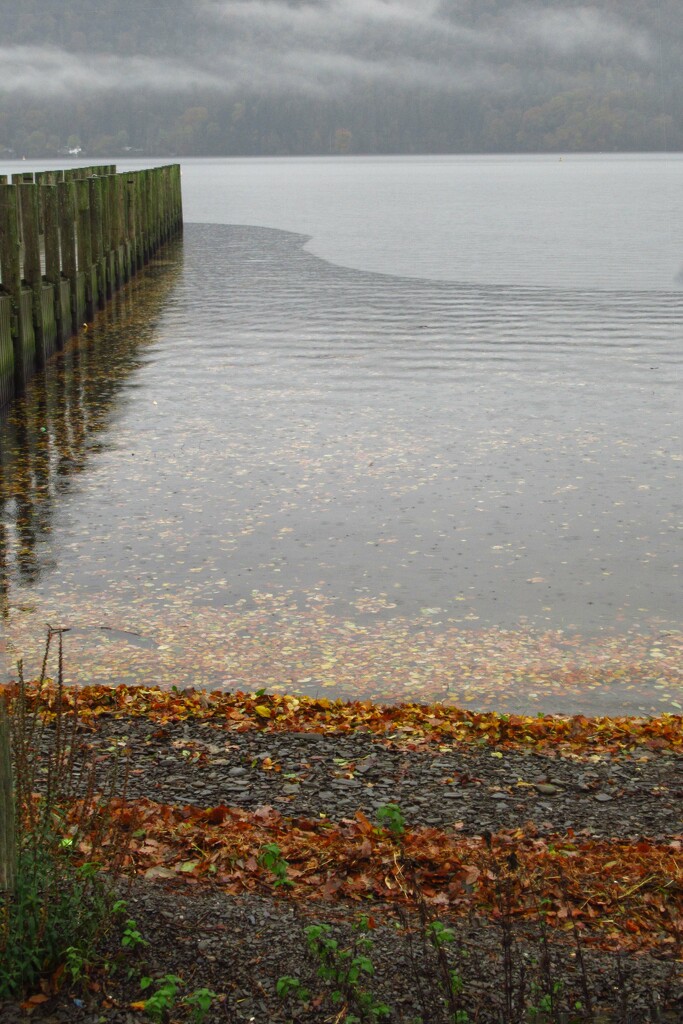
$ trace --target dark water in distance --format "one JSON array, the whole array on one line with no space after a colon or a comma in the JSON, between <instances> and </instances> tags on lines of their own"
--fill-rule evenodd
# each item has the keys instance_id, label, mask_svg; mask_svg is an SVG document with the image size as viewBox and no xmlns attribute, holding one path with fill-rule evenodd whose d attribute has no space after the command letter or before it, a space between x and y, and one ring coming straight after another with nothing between
<instances>
[{"instance_id":1,"label":"dark water in distance","mask_svg":"<svg viewBox=\"0 0 683 1024\"><path fill-rule=\"evenodd\" d=\"M533 232L524 258L513 259L520 241L490 234L496 217L467 213L482 266L456 280L421 277L437 249L408 261L374 236L363 259L394 268L392 274L330 262L314 252L330 244L336 222L358 217L359 162L291 165L283 161L195 162L184 170L185 205L202 212L217 173L225 178L217 220L242 189L245 214L267 180L288 173L300 207L285 206L278 216L321 225L319 238L270 226L188 223L185 239L95 323L85 339L18 403L1 437L4 493L1 574L10 651L36 656L35 637L44 621L72 626L69 644L82 681L112 677L148 682L274 688L346 696L464 700L473 706L562 711L676 710L681 702L677 655L680 639L681 298L674 274L659 288L675 248L658 247L658 267L602 267L602 278L583 265L569 275L546 267L538 284ZM410 179L429 210L427 183L446 189L443 171L457 172L457 159L430 170L422 161L364 167L374 187L383 170L390 200ZM302 187L326 175L345 181L351 198L323 217L323 198ZM536 190L551 195L545 162L538 161ZM385 234L391 208L366 222ZM664 236L650 225L642 230L644 247ZM444 248L444 277L458 270ZM638 247L625 229L622 254ZM500 282L507 243L510 280ZM596 167L592 184L604 182L603 166ZM468 164L461 179L474 188Z\"/></svg>"}]
</instances>

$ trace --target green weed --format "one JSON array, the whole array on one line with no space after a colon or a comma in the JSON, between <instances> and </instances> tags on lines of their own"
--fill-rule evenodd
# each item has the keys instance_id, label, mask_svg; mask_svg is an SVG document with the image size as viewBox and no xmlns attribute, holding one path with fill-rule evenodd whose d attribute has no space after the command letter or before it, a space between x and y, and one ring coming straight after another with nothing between
<instances>
[{"instance_id":1,"label":"green weed","mask_svg":"<svg viewBox=\"0 0 683 1024\"><path fill-rule=\"evenodd\" d=\"M172 974L166 974L158 983L159 988L144 1001L144 1012L155 1022L161 1023L166 1015L172 1010L175 1005L179 989L184 982L179 976ZM140 980L140 987L143 992L148 990L155 983L153 978L145 976Z\"/></svg>"},{"instance_id":2,"label":"green weed","mask_svg":"<svg viewBox=\"0 0 683 1024\"><path fill-rule=\"evenodd\" d=\"M334 1006L341 1006L344 1017L340 1015L336 1018L342 1024L375 1024L392 1013L385 1003L376 1000L372 994L364 988L362 982L374 974L374 966L369 955L373 945L372 940L366 935L369 925L367 916L362 916L356 927L359 934L350 947L342 947L332 933L331 926L324 923L310 926L305 929L306 940L310 952L318 963L317 972L319 978L327 983L329 999ZM310 994L298 979L291 976L283 976L277 981L276 992L282 997L294 996L305 1002Z\"/></svg>"},{"instance_id":3,"label":"green weed","mask_svg":"<svg viewBox=\"0 0 683 1024\"><path fill-rule=\"evenodd\" d=\"M399 838L403 836L405 832L406 823L402 812L399 806L393 803L389 803L380 807L376 812L376 816L380 826L390 832L395 838Z\"/></svg>"},{"instance_id":4,"label":"green weed","mask_svg":"<svg viewBox=\"0 0 683 1024\"><path fill-rule=\"evenodd\" d=\"M278 844L274 843L264 845L260 851L258 859L258 863L269 871L275 876L274 886L278 886L293 887L294 883L287 875L289 865L285 858L282 856L282 852Z\"/></svg>"},{"instance_id":5,"label":"green weed","mask_svg":"<svg viewBox=\"0 0 683 1024\"><path fill-rule=\"evenodd\" d=\"M195 1024L203 1024L217 994L207 988L202 988L196 990L189 995L183 998L182 1005L186 1008L190 1010L190 1020Z\"/></svg>"},{"instance_id":6,"label":"green weed","mask_svg":"<svg viewBox=\"0 0 683 1024\"><path fill-rule=\"evenodd\" d=\"M113 900L100 866L103 846L107 846L107 860L115 873L125 854L125 837L115 830L105 808L111 795L125 791L126 775L116 757L106 780L97 779L95 758L80 737L77 705L67 703L62 672L62 631L49 629L37 691L30 698L20 662L17 686L2 695L10 739L8 752L6 732L2 760L7 768L7 754L11 751L9 779L13 803L12 840L6 842L5 854L13 859L8 883L0 892L0 1001L21 997L41 979L62 964L73 981L81 977L91 950L109 922ZM55 635L58 639L58 669L56 685L51 685L47 675L48 660Z\"/></svg>"}]
</instances>

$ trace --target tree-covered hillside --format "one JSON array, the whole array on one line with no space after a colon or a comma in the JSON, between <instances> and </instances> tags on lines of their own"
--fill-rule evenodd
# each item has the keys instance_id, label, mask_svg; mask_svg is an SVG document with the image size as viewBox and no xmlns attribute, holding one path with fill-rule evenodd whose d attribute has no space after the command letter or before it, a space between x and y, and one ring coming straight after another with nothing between
<instances>
[{"instance_id":1,"label":"tree-covered hillside","mask_svg":"<svg viewBox=\"0 0 683 1024\"><path fill-rule=\"evenodd\" d=\"M529 0L163 0L67 0L0 0L0 154L44 158L81 147L91 157L137 152L159 155L548 151L683 150L683 7L678 0Z\"/></svg>"}]
</instances>

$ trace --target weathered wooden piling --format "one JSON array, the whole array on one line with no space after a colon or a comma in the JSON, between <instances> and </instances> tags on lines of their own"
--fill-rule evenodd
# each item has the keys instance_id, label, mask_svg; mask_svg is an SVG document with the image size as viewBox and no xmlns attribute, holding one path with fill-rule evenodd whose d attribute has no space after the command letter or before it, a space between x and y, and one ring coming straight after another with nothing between
<instances>
[{"instance_id":1,"label":"weathered wooden piling","mask_svg":"<svg viewBox=\"0 0 683 1024\"><path fill-rule=\"evenodd\" d=\"M9 402L44 361L103 306L113 293L147 263L159 246L182 230L182 205L179 164L118 174L113 164L88 167L14 174L10 184L6 175L0 175L0 407Z\"/></svg>"}]
</instances>

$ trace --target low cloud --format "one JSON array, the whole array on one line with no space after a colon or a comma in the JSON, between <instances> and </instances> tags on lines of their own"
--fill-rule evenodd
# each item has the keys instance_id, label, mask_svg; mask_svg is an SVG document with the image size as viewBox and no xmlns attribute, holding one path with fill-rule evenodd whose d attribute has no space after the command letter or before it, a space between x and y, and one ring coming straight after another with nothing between
<instances>
[{"instance_id":1,"label":"low cloud","mask_svg":"<svg viewBox=\"0 0 683 1024\"><path fill-rule=\"evenodd\" d=\"M67 95L71 97L80 91L86 93L105 93L115 90L137 91L142 89L160 92L182 92L191 87L222 88L221 77L191 66L144 56L125 57L98 53L88 54L76 54L50 47L21 46L17 47L0 47L0 66L2 70L0 81L0 93L21 95L52 96Z\"/></svg>"},{"instance_id":2,"label":"low cloud","mask_svg":"<svg viewBox=\"0 0 683 1024\"><path fill-rule=\"evenodd\" d=\"M210 90L229 95L240 93L311 95L331 99L373 84L455 93L476 90L500 91L521 88L527 75L537 69L570 75L577 59L620 55L626 62L651 60L651 40L621 20L588 7L554 10L532 4L519 4L474 25L466 23L456 0L234 0L198 0L194 14L194 39L188 39L184 58L102 53L75 54L57 49L27 46L0 47L0 93L24 95L74 95L78 90L103 94L111 90L176 94L191 89Z\"/></svg>"},{"instance_id":3,"label":"low cloud","mask_svg":"<svg viewBox=\"0 0 683 1024\"><path fill-rule=\"evenodd\" d=\"M550 53L566 56L589 54L616 55L647 61L653 57L655 51L651 40L644 33L635 31L627 24L613 17L604 15L593 7L583 7L561 10L551 10L532 7L522 7L507 17L511 39L530 46L539 43Z\"/></svg>"}]
</instances>

